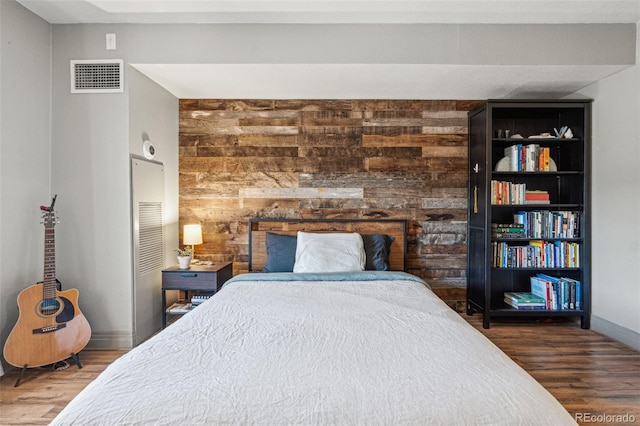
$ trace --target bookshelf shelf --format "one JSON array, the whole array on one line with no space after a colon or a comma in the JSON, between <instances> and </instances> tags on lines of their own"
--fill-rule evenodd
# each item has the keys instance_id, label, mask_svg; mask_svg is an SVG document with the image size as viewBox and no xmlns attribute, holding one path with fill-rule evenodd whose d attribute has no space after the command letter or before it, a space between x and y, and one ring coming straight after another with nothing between
<instances>
[{"instance_id":1,"label":"bookshelf shelf","mask_svg":"<svg viewBox=\"0 0 640 426\"><path fill-rule=\"evenodd\" d=\"M579 175L583 173L583 171L576 171L578 170L573 171L569 170L570 171L524 171L520 172L510 171L494 171L493 174L495 176L511 176L515 175L520 176L524 175L545 176L549 177L550 176L558 176L575 174Z\"/></svg>"},{"instance_id":2,"label":"bookshelf shelf","mask_svg":"<svg viewBox=\"0 0 640 426\"><path fill-rule=\"evenodd\" d=\"M467 290L467 314L483 314L483 327L489 328L492 317L528 317L540 319L547 317L579 317L582 328L590 328L590 198L591 100L488 100L469 112L469 186ZM534 281L548 279L547 309L514 308L513 300L505 297L505 292L529 293ZM573 138L529 138L535 135L551 134L565 126L572 130ZM507 131L512 135L519 134L524 138L494 137ZM563 309L557 309L563 303L570 303ZM526 265L548 265L543 267Z\"/></svg>"},{"instance_id":3,"label":"bookshelf shelf","mask_svg":"<svg viewBox=\"0 0 640 426\"><path fill-rule=\"evenodd\" d=\"M563 317L583 315L584 314L584 310L534 310L533 313L535 313L537 317ZM524 310L520 310L508 307L505 303L504 308L491 309L492 316L501 316L505 317L514 316L532 316L532 311Z\"/></svg>"},{"instance_id":4,"label":"bookshelf shelf","mask_svg":"<svg viewBox=\"0 0 640 426\"><path fill-rule=\"evenodd\" d=\"M545 238L547 237L541 238L535 237L507 238L503 238L497 237L492 239L492 241L501 242L527 242L532 240L551 241L579 242L583 240L579 238Z\"/></svg>"}]
</instances>

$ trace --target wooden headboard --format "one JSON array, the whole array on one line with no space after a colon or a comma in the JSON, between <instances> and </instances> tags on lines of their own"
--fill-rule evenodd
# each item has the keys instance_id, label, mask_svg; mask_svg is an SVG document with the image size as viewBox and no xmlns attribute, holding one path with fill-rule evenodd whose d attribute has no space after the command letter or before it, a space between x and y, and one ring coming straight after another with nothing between
<instances>
[{"instance_id":1,"label":"wooden headboard","mask_svg":"<svg viewBox=\"0 0 640 426\"><path fill-rule=\"evenodd\" d=\"M261 271L266 263L267 258L266 247L266 233L268 232L285 235L296 235L297 231L314 232L356 232L362 234L385 234L394 237L390 252L390 264L392 270L404 271L406 267L407 249L407 221L396 219L267 219L255 218L249 220L249 246L248 263L249 271Z\"/></svg>"}]
</instances>

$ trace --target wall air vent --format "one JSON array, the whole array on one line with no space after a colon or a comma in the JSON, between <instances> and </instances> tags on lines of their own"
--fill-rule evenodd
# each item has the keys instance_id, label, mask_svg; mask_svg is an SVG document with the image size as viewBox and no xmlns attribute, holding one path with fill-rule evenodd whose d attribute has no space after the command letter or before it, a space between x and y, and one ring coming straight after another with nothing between
<instances>
[{"instance_id":1,"label":"wall air vent","mask_svg":"<svg viewBox=\"0 0 640 426\"><path fill-rule=\"evenodd\" d=\"M139 202L138 207L139 230L138 239L139 246L138 255L139 273L144 274L155 270L162 269L164 257L163 252L163 234L162 213L163 211L162 202Z\"/></svg>"},{"instance_id":2,"label":"wall air vent","mask_svg":"<svg viewBox=\"0 0 640 426\"><path fill-rule=\"evenodd\" d=\"M110 93L123 92L123 60L119 59L108 59L104 60L70 60L71 82L71 93Z\"/></svg>"}]
</instances>

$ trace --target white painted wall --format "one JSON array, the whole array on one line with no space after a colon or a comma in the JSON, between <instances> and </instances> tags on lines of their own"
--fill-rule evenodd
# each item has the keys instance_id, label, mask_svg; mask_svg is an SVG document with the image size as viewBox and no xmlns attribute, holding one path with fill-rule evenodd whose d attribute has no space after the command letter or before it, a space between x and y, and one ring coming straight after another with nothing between
<instances>
[{"instance_id":1,"label":"white painted wall","mask_svg":"<svg viewBox=\"0 0 640 426\"><path fill-rule=\"evenodd\" d=\"M578 94L593 98L593 184L592 316L592 329L614 336L628 344L640 349L640 65L636 65L600 81L578 92ZM640 31L636 31L636 57L640 59Z\"/></svg>"},{"instance_id":2,"label":"white painted wall","mask_svg":"<svg viewBox=\"0 0 640 426\"><path fill-rule=\"evenodd\" d=\"M44 261L44 229L41 220L39 205L50 204L52 193L50 189L51 76L50 72L51 54L51 25L12 1L0 1L0 243L0 342L2 348L18 317L17 296L25 287L42 280Z\"/></svg>"}]
</instances>

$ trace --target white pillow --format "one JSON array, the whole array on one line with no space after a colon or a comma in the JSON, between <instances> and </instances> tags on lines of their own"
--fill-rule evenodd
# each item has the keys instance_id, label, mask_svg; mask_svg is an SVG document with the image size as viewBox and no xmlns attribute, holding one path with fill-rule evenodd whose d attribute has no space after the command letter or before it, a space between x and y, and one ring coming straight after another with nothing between
<instances>
[{"instance_id":1,"label":"white pillow","mask_svg":"<svg viewBox=\"0 0 640 426\"><path fill-rule=\"evenodd\" d=\"M361 235L357 233L310 233L298 231L297 236L297 243L295 260L293 272L336 272L359 271L365 270L366 256Z\"/></svg>"}]
</instances>

